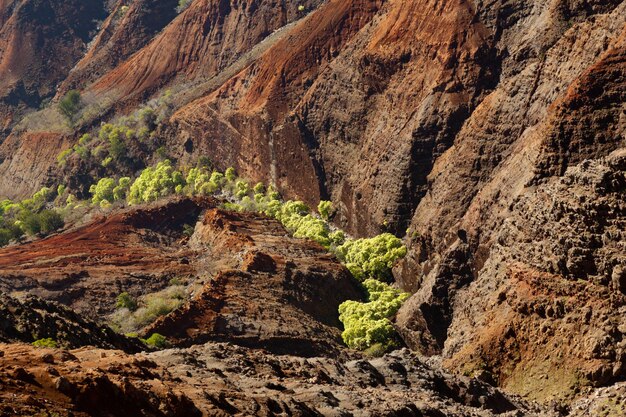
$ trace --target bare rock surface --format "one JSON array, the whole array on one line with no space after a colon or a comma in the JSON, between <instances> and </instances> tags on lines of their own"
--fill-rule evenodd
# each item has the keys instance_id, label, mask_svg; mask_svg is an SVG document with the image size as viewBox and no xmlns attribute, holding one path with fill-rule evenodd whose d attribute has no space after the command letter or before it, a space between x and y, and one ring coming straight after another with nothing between
<instances>
[{"instance_id":1,"label":"bare rock surface","mask_svg":"<svg viewBox=\"0 0 626 417\"><path fill-rule=\"evenodd\" d=\"M84 348L68 352L34 348L22 345L0 345L4 355L0 367L0 414L5 415L23 415L46 411L66 415L204 416L246 415L343 416L403 415L412 416L549 416L530 404L508 397L480 381L453 377L431 369L405 349L377 359L342 360L329 358L305 358L287 355L275 356L261 350L250 349L222 343L208 343L185 349L168 349L158 352L131 356L117 351ZM53 356L53 365L40 360L43 353Z\"/></svg>"}]
</instances>

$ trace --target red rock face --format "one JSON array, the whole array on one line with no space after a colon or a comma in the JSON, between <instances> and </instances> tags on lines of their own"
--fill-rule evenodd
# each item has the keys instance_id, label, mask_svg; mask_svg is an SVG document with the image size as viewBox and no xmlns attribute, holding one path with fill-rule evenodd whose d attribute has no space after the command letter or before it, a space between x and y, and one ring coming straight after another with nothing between
<instances>
[{"instance_id":1,"label":"red rock face","mask_svg":"<svg viewBox=\"0 0 626 417\"><path fill-rule=\"evenodd\" d=\"M209 340L230 341L240 344L264 348L270 351L305 355L326 354L341 350L341 336L338 307L345 300L363 298L359 285L335 258L317 244L288 236L281 224L262 215L230 213L213 208L219 203L212 199L181 199L153 207L132 210L97 219L83 226L34 242L0 249L0 288L7 293L26 293L61 302L95 320L113 312L117 295L126 291L134 297L159 291L168 286L172 278L188 280L198 287L189 303L145 329L146 334L161 333L176 345L200 344ZM182 235L183 225L195 226L203 210L210 207L189 241Z\"/></svg>"},{"instance_id":2,"label":"red rock face","mask_svg":"<svg viewBox=\"0 0 626 417\"><path fill-rule=\"evenodd\" d=\"M220 71L225 69L267 36L297 17L297 4L292 2L285 3L281 1L240 3L236 1L201 0L196 1L140 52L105 75L89 88L96 94L96 99L108 99L125 101L137 96L140 101L176 77L189 80L214 76ZM301 3L309 8L315 6L320 1L310 1Z\"/></svg>"},{"instance_id":3,"label":"red rock face","mask_svg":"<svg viewBox=\"0 0 626 417\"><path fill-rule=\"evenodd\" d=\"M190 242L190 246L200 252L211 252L204 261L219 265L212 272L213 276L197 293L187 305L153 324L145 333L156 332L185 345L204 343L208 340L230 341L247 346L261 347L275 353L304 355L325 354L339 351L341 344L337 307L346 299L361 299L362 295L357 283L337 260L317 244L289 237L277 222L258 215L232 213L210 209L203 218Z\"/></svg>"},{"instance_id":4,"label":"red rock face","mask_svg":"<svg viewBox=\"0 0 626 417\"><path fill-rule=\"evenodd\" d=\"M4 292L23 291L69 305L86 316L96 319L112 312L115 307L114 298L124 290L135 296L165 288L172 277L184 277L195 273L195 269L186 260L195 254L178 241L182 235L183 224L194 224L203 208L217 203L209 201L182 200L148 210L138 210L101 217L83 226L35 242L0 249L0 284ZM161 245L153 244L160 241Z\"/></svg>"},{"instance_id":5,"label":"red rock face","mask_svg":"<svg viewBox=\"0 0 626 417\"><path fill-rule=\"evenodd\" d=\"M83 89L145 46L156 35L177 15L176 10L178 2L174 0L161 1L153 0L136 0L129 3L118 3L109 16L102 24L98 34L92 41L89 49L68 75L59 89L58 94L62 94L71 88Z\"/></svg>"}]
</instances>

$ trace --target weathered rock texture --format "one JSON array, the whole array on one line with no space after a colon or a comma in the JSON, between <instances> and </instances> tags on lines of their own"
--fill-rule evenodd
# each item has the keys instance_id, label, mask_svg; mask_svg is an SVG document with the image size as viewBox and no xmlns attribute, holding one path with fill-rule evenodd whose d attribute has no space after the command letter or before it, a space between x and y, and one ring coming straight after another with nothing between
<instances>
[{"instance_id":1,"label":"weathered rock texture","mask_svg":"<svg viewBox=\"0 0 626 417\"><path fill-rule=\"evenodd\" d=\"M28 109L38 108L43 99L54 96L57 84L65 78L72 67L84 53L86 45L95 32L97 21L106 17L103 1L95 1L85 2L77 0L3 0L0 4L0 134L0 143L13 121L14 114L19 114Z\"/></svg>"},{"instance_id":2,"label":"weathered rock texture","mask_svg":"<svg viewBox=\"0 0 626 417\"><path fill-rule=\"evenodd\" d=\"M211 208L199 224L189 246L203 255L198 263L206 268L202 273L212 272L212 277L188 304L153 324L146 332L163 334L171 341L188 345L211 340L226 340L249 346L262 347L273 352L306 355L339 350L341 345L340 324L338 317L338 307L344 300L364 298L357 283L340 263L317 244L290 237L279 223L260 215L231 213Z\"/></svg>"},{"instance_id":3,"label":"weathered rock texture","mask_svg":"<svg viewBox=\"0 0 626 417\"><path fill-rule=\"evenodd\" d=\"M380 359L343 361L329 358L301 358L293 356L274 356L266 352L229 345L210 343L187 349L170 349L151 354L127 355L120 351L81 349L68 352L34 348L22 345L0 345L3 356L0 366L0 416L31 415L47 411L62 416L114 415L191 417L196 416L256 415L335 416L350 414L356 416L495 416L541 415L537 410L518 400L508 398L495 389L476 380L457 378L432 370L406 349ZM44 354L49 359L45 362L40 359Z\"/></svg>"},{"instance_id":4,"label":"weathered rock texture","mask_svg":"<svg viewBox=\"0 0 626 417\"><path fill-rule=\"evenodd\" d=\"M169 286L172 279L184 280L193 296L186 304L145 329L144 334L161 333L173 344L186 346L212 340L229 341L248 346L262 347L273 352L305 355L337 353L342 347L338 305L347 299L361 300L364 295L357 282L337 259L316 243L290 237L279 222L261 215L227 212L215 208L219 202L210 198L187 199L182 198L152 207L133 209L96 219L80 227L34 242L0 249L0 288L7 293L32 294L69 305L82 314L98 320L114 311L117 295L126 291L133 297L157 292ZM191 240L182 234L185 225L197 226ZM205 208L210 208L197 224L198 218Z\"/></svg>"},{"instance_id":5,"label":"weathered rock texture","mask_svg":"<svg viewBox=\"0 0 626 417\"><path fill-rule=\"evenodd\" d=\"M217 203L212 200L195 200L183 199L144 210L132 210L107 216L101 216L86 224L56 235L29 243L4 248L0 250L0 288L5 292L24 292L63 303L90 317L98 319L114 310L116 296L125 290L135 296L157 291L166 287L172 278L192 276L196 271L187 259L193 253L181 242L184 224L194 224L204 208Z\"/></svg>"},{"instance_id":6,"label":"weathered rock texture","mask_svg":"<svg viewBox=\"0 0 626 417\"><path fill-rule=\"evenodd\" d=\"M132 353L142 351L146 347L136 339L132 339L116 333L109 328L95 323L82 317L76 312L65 306L33 297L28 297L21 301L0 293L0 339L1 343L20 342L33 342L39 339L52 339L60 346L67 348L77 348L83 346L93 346L105 349L119 349Z\"/></svg>"}]
</instances>

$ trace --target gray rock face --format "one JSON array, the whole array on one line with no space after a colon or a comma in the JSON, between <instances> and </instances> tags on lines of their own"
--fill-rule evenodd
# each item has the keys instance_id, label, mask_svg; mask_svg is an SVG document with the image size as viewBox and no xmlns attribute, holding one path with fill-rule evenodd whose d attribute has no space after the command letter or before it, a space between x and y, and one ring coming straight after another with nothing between
<instances>
[{"instance_id":1,"label":"gray rock face","mask_svg":"<svg viewBox=\"0 0 626 417\"><path fill-rule=\"evenodd\" d=\"M467 245L459 239L424 279L419 289L398 314L397 323L406 341L416 349L435 346L442 350L445 366L466 373L487 372L499 385L533 398L548 399L570 395L588 385L603 385L622 378L625 370L624 333L626 329L623 322L626 303L622 285L622 275L626 258L626 207L623 196L626 177L626 152L620 150L603 159L585 161L568 169L563 177L550 178L525 189L506 210L506 216L489 231L492 237L460 260L451 256ZM443 343L432 345L432 339Z\"/></svg>"}]
</instances>

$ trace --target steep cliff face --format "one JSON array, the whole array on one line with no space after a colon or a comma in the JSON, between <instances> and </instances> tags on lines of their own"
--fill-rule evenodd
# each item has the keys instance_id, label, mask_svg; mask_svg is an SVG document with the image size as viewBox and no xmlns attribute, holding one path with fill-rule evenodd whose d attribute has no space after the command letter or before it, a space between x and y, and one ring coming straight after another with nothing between
<instances>
[{"instance_id":1,"label":"steep cliff face","mask_svg":"<svg viewBox=\"0 0 626 417\"><path fill-rule=\"evenodd\" d=\"M4 131L13 123L13 114L39 107L43 99L49 98L55 94L57 84L65 78L68 72L84 53L85 47L95 33L98 21L106 17L104 1L93 1L18 0L0 2L0 90L0 128Z\"/></svg>"},{"instance_id":2,"label":"steep cliff face","mask_svg":"<svg viewBox=\"0 0 626 417\"><path fill-rule=\"evenodd\" d=\"M384 223L392 229L399 230L412 212L425 186L425 178L435 157L450 145L463 120L475 106L483 91L495 82L496 71L492 66L492 50L489 45L489 34L480 22L474 22L472 9L465 4L453 2L440 7L426 2L388 2L383 5L368 1L341 2L332 0L292 30L290 34L257 62L210 96L184 108L173 117L173 124L178 127L176 137L195 137L201 150L210 149L227 163L235 163L252 176L270 178L293 195L313 202L317 199L332 197L341 207L340 224L360 232L379 231Z\"/></svg>"},{"instance_id":3,"label":"steep cliff face","mask_svg":"<svg viewBox=\"0 0 626 417\"><path fill-rule=\"evenodd\" d=\"M405 288L417 292L398 317L398 326L411 346L425 352L456 356L446 343L467 343L467 336L448 342L451 330L460 319L458 311L471 281L482 282L492 291L497 278L488 268L493 242L521 196L534 193L537 185L552 181L586 158L598 159L624 146L624 95L623 36L626 6L623 2L522 2L497 4L452 2L437 5L426 2L349 3L331 1L295 27L284 40L214 93L181 109L171 120L173 138L184 161L183 142L193 141L193 152L218 155L217 163L238 165L249 177L270 178L290 195L313 202L320 198L332 198L341 209L336 221L359 234L389 229L403 234L407 224L411 255L397 270L397 279ZM588 279L600 294L610 289L605 285L622 260L621 234L609 232L601 240L602 246L614 248L599 270L587 260L597 249L597 237L558 249L570 252L559 260L564 266L539 267L537 273L555 273L563 279ZM622 375L619 367L607 374L598 355L582 349L554 360L555 367L563 371L571 359L573 374L592 383L602 383ZM529 263L535 237L508 243L518 253L514 259ZM519 357L512 357L493 367L495 372L518 366L519 376L527 370ZM556 220L550 219L538 227L557 230L545 239L549 242L564 240ZM580 221L578 233L593 233L604 221ZM554 381L560 393L575 388L570 378ZM613 358L620 356L619 335L609 341ZM607 200L617 202L624 191L619 187ZM597 307L609 315L617 306L608 304ZM558 337L576 337L575 329L566 329ZM473 327L466 327L457 334L471 334ZM540 376L526 373L530 384ZM507 374L498 381L515 378ZM584 190L592 200L593 190ZM548 287L546 295L558 290Z\"/></svg>"},{"instance_id":4,"label":"steep cliff face","mask_svg":"<svg viewBox=\"0 0 626 417\"><path fill-rule=\"evenodd\" d=\"M97 35L92 41L89 49L71 71L56 94L61 94L73 88L82 90L96 80L142 48L169 23L177 16L176 9L178 2L174 0L161 1L155 0L137 0L130 2L118 2L108 17L102 24Z\"/></svg>"},{"instance_id":5,"label":"steep cliff face","mask_svg":"<svg viewBox=\"0 0 626 417\"><path fill-rule=\"evenodd\" d=\"M141 101L177 77L182 81L191 81L215 76L220 71L226 68L270 34L301 15L295 2L272 1L268 2L255 1L242 3L237 1L207 0L193 1L180 16L141 51L105 75L88 89L96 95L95 100L124 101L133 99ZM319 4L321 0L313 0L300 3L310 10Z\"/></svg>"},{"instance_id":6,"label":"steep cliff face","mask_svg":"<svg viewBox=\"0 0 626 417\"><path fill-rule=\"evenodd\" d=\"M610 152L624 148L624 3L611 10L607 5L588 22L585 16L574 17L564 34L537 56L536 61L503 83L478 107L459 134L453 147L437 162L430 176L431 188L418 207L410 229L413 251L397 270L397 276L405 286L417 292L399 314L398 323L410 345L427 352L443 352L460 370L459 345L469 343L468 350L485 353L483 358L499 352L507 359L475 361L488 371L496 373L498 382L542 399L573 390L586 381L597 385L621 377L621 332L611 330L611 319L623 303L618 283L623 269L623 187L622 151ZM546 321L536 321L532 308L509 316L501 307L517 309L519 298L507 303L508 290L501 291L499 283L516 286L520 276L532 295L520 304L543 310L555 299L567 306ZM577 308L589 304L602 314L585 318L591 329L599 327L613 335L604 340L604 334L569 326ZM560 357L537 352L527 341L561 344L565 340L574 340L571 351L562 347ZM544 11L555 18L563 17L563 8L549 7ZM475 334L475 325L486 316L494 321ZM504 241L514 223L521 234ZM547 377L554 391L537 389ZM571 280L586 280L588 287L576 287ZM584 299L576 299L579 292L587 294ZM563 70L563 62L569 62L568 72ZM514 43L508 42L508 48L514 52ZM606 343L606 349L597 347L597 343ZM517 352L510 357L501 352Z\"/></svg>"},{"instance_id":7,"label":"steep cliff face","mask_svg":"<svg viewBox=\"0 0 626 417\"><path fill-rule=\"evenodd\" d=\"M135 1L124 10L120 2L105 22L86 55L74 66L83 51L74 47L75 58L65 61L64 74L73 68L56 93L58 97L70 88L82 88L82 129L89 129L91 123L107 116L114 117L115 109L129 111L166 87L171 87L177 106L216 88L255 59L275 42L274 32L319 6L321 0L313 0L300 3L275 1L271 2L252 1L248 3L203 0L195 1L160 32L157 31L170 19L170 2ZM32 114L27 122L11 133L7 130L3 137L10 137L10 146L0 145L0 174L7 179L0 184L0 195L12 198L25 197L45 184L56 164L54 158L38 159L35 164L14 153L15 148L33 148L27 139L31 135L50 134L60 138L70 134L66 122L52 110ZM55 144L50 142L33 152L60 153L64 142L59 138ZM15 178L9 175L13 167L31 165L30 169ZM41 79L45 86L49 79L41 73L27 72L34 80ZM48 84L53 86L61 80L55 79ZM142 48L153 33L154 38ZM298 11L299 4L305 7L304 11ZM5 71L16 71L8 66Z\"/></svg>"}]
</instances>

